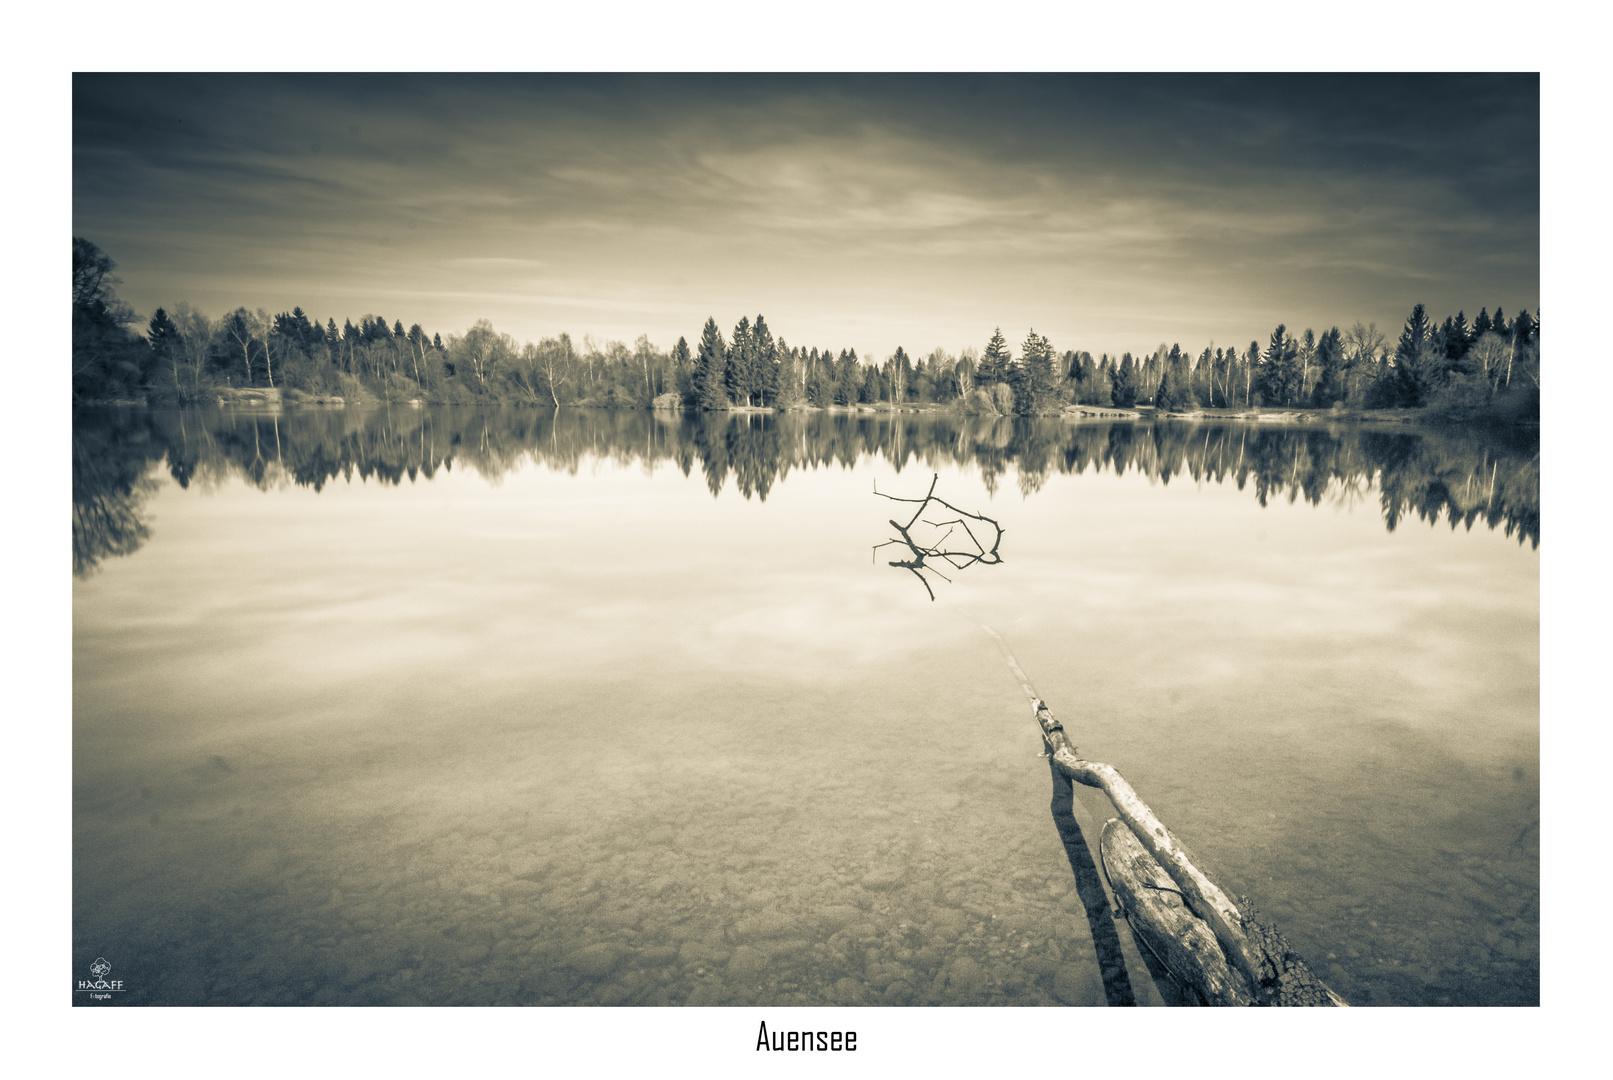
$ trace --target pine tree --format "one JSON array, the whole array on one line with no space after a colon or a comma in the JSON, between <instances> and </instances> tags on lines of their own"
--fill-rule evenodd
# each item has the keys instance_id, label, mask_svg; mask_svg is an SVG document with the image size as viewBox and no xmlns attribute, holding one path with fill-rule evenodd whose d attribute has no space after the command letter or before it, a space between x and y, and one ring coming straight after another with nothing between
<instances>
[{"instance_id":1,"label":"pine tree","mask_svg":"<svg viewBox=\"0 0 1613 1080\"><path fill-rule=\"evenodd\" d=\"M1286 324L1279 324L1271 335L1261 363L1258 388L1264 404L1273 405L1284 403L1286 394L1286 356L1293 344L1292 338L1286 334Z\"/></svg>"},{"instance_id":2,"label":"pine tree","mask_svg":"<svg viewBox=\"0 0 1613 1080\"><path fill-rule=\"evenodd\" d=\"M1451 331L1447 338L1447 349L1452 351L1451 359L1459 360L1465 356L1475 337L1466 321L1464 312L1460 310L1451 322Z\"/></svg>"},{"instance_id":3,"label":"pine tree","mask_svg":"<svg viewBox=\"0 0 1613 1080\"><path fill-rule=\"evenodd\" d=\"M1138 395L1138 371L1131 354L1127 351L1123 356L1116 374L1113 395L1113 403L1119 407L1131 408L1135 406Z\"/></svg>"},{"instance_id":4,"label":"pine tree","mask_svg":"<svg viewBox=\"0 0 1613 1080\"><path fill-rule=\"evenodd\" d=\"M1344 356L1341 331L1337 327L1333 327L1319 338L1316 344L1315 359L1319 369L1318 379L1312 395L1312 404L1318 407L1329 407L1345 397L1344 378Z\"/></svg>"},{"instance_id":5,"label":"pine tree","mask_svg":"<svg viewBox=\"0 0 1613 1080\"><path fill-rule=\"evenodd\" d=\"M1186 357L1182 352L1179 345L1173 345L1166 359L1160 382L1154 396L1155 408L1162 411L1186 411L1197 408L1198 402L1191 385L1191 379Z\"/></svg>"},{"instance_id":6,"label":"pine tree","mask_svg":"<svg viewBox=\"0 0 1613 1080\"><path fill-rule=\"evenodd\" d=\"M152 317L148 326L147 340L152 350L157 356L166 358L169 352L177 343L179 339L178 327L171 320L163 308L158 307Z\"/></svg>"},{"instance_id":7,"label":"pine tree","mask_svg":"<svg viewBox=\"0 0 1613 1080\"><path fill-rule=\"evenodd\" d=\"M724 388L728 349L713 317L708 319L700 339L693 379L697 407L706 410L724 410L730 403Z\"/></svg>"},{"instance_id":8,"label":"pine tree","mask_svg":"<svg viewBox=\"0 0 1613 1080\"><path fill-rule=\"evenodd\" d=\"M1183 401L1183 388L1177 383L1175 366L1167 364L1159 384L1156 388L1153 398L1155 409L1160 412L1181 411L1185 408Z\"/></svg>"},{"instance_id":9,"label":"pine tree","mask_svg":"<svg viewBox=\"0 0 1613 1080\"><path fill-rule=\"evenodd\" d=\"M153 361L161 367L167 367L170 371L175 392L179 392L180 382L178 363L182 347L179 329L160 306L152 316L148 326L147 338Z\"/></svg>"},{"instance_id":10,"label":"pine tree","mask_svg":"<svg viewBox=\"0 0 1613 1080\"><path fill-rule=\"evenodd\" d=\"M998 326L989 341L985 350L980 359L976 374L977 385L988 385L1005 381L1008 377L1011 357L1004 338Z\"/></svg>"},{"instance_id":11,"label":"pine tree","mask_svg":"<svg viewBox=\"0 0 1613 1080\"><path fill-rule=\"evenodd\" d=\"M1486 308L1481 308L1481 312L1474 321L1470 336L1472 341L1476 341L1486 333L1491 331L1493 326L1492 320Z\"/></svg>"},{"instance_id":12,"label":"pine tree","mask_svg":"<svg viewBox=\"0 0 1613 1080\"><path fill-rule=\"evenodd\" d=\"M685 405L696 399L693 378L695 366L686 338L681 336L671 352L673 383Z\"/></svg>"},{"instance_id":13,"label":"pine tree","mask_svg":"<svg viewBox=\"0 0 1613 1080\"><path fill-rule=\"evenodd\" d=\"M774 405L781 410L793 408L801 403L804 390L802 366L805 362L805 350L789 347L781 336L777 345L778 361Z\"/></svg>"},{"instance_id":14,"label":"pine tree","mask_svg":"<svg viewBox=\"0 0 1613 1080\"><path fill-rule=\"evenodd\" d=\"M1516 344L1521 347L1529 344L1533 338L1535 325L1527 309L1525 308L1520 310L1513 323L1512 334Z\"/></svg>"},{"instance_id":15,"label":"pine tree","mask_svg":"<svg viewBox=\"0 0 1613 1080\"><path fill-rule=\"evenodd\" d=\"M1397 362L1411 362L1415 359L1429 339L1430 329L1424 305L1420 303L1415 305L1403 328L1402 334L1398 342L1395 356Z\"/></svg>"},{"instance_id":16,"label":"pine tree","mask_svg":"<svg viewBox=\"0 0 1613 1080\"><path fill-rule=\"evenodd\" d=\"M750 384L748 392L756 395L756 404L760 406L773 403L777 398L779 359L778 346L760 313L752 329L752 362L750 368Z\"/></svg>"},{"instance_id":17,"label":"pine tree","mask_svg":"<svg viewBox=\"0 0 1613 1080\"><path fill-rule=\"evenodd\" d=\"M1433 336L1424 305L1420 303L1415 306L1407 320L1397 345L1394 359L1395 369L1394 384L1398 404L1416 406L1423 405L1441 371L1435 371L1430 346ZM1443 352L1441 348L1439 368L1443 369Z\"/></svg>"},{"instance_id":18,"label":"pine tree","mask_svg":"<svg viewBox=\"0 0 1613 1080\"><path fill-rule=\"evenodd\" d=\"M876 367L871 364L863 367L860 386L857 393L859 402L869 404L877 403L882 398L882 389L880 376Z\"/></svg>"},{"instance_id":19,"label":"pine tree","mask_svg":"<svg viewBox=\"0 0 1613 1080\"><path fill-rule=\"evenodd\" d=\"M1249 407L1252 403L1253 386L1261 379L1259 372L1261 352L1258 341L1252 340L1245 352L1243 357L1244 379L1244 407Z\"/></svg>"},{"instance_id":20,"label":"pine tree","mask_svg":"<svg viewBox=\"0 0 1613 1080\"><path fill-rule=\"evenodd\" d=\"M1021 415L1031 415L1046 411L1052 406L1055 383L1053 367L1054 350L1049 340L1032 329L1022 344L1020 358L1011 364L1009 381L1015 392L1015 411Z\"/></svg>"},{"instance_id":21,"label":"pine tree","mask_svg":"<svg viewBox=\"0 0 1613 1080\"><path fill-rule=\"evenodd\" d=\"M290 314L290 332L299 347L307 354L312 355L312 349L324 338L322 333L298 305Z\"/></svg>"},{"instance_id":22,"label":"pine tree","mask_svg":"<svg viewBox=\"0 0 1613 1080\"><path fill-rule=\"evenodd\" d=\"M726 353L724 369L723 388L729 400L737 402L743 397L745 405L750 406L751 365L754 359L754 352L751 340L751 330L748 317L743 316L735 328Z\"/></svg>"}]
</instances>

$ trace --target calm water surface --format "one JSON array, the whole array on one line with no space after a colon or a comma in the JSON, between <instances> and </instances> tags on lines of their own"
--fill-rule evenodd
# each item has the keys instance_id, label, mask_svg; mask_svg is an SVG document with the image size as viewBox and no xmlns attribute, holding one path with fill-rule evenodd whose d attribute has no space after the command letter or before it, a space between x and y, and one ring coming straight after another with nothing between
<instances>
[{"instance_id":1,"label":"calm water surface","mask_svg":"<svg viewBox=\"0 0 1613 1080\"><path fill-rule=\"evenodd\" d=\"M1311 425L991 423L847 416L678 418L600 411L346 410L269 413L119 411L78 415L74 443L74 971L107 957L135 1004L1160 1004L1182 996L1111 919L1082 857L1110 812L1102 794L1080 791L1065 818L1024 696L976 619L998 629L1086 757L1115 764L1224 887L1248 898L1354 1004L1538 1004L1538 454L1535 447L1438 434ZM1003 565L969 567L927 592L881 548L901 507L872 494L922 495L934 474L947 501L1001 521Z\"/></svg>"}]
</instances>

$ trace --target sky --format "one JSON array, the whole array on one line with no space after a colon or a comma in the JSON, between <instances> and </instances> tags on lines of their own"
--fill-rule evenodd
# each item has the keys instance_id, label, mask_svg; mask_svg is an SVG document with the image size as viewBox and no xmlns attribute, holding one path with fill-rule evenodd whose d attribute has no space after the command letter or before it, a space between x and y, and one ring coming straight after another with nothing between
<instances>
[{"instance_id":1,"label":"sky","mask_svg":"<svg viewBox=\"0 0 1613 1080\"><path fill-rule=\"evenodd\" d=\"M708 316L728 334L740 317L761 315L789 344L875 356L983 347L997 326L1014 346L1033 328L1060 349L1144 353L1165 341L1191 349L1265 341L1279 322L1293 331L1375 321L1392 341L1415 302L1435 316L1539 307L1540 109L1538 75L590 75L482 76L77 74L73 78L73 227L118 263L119 296L143 315L182 300L216 317L239 306L355 321L370 313L449 336L484 318L522 342L566 332L576 339L695 343Z\"/></svg>"}]
</instances>

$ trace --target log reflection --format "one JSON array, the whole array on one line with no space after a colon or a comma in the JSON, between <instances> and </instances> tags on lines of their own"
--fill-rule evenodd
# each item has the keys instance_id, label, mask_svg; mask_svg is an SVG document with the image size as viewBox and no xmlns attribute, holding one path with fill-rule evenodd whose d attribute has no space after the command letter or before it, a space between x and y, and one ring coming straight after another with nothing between
<instances>
[{"instance_id":1,"label":"log reflection","mask_svg":"<svg viewBox=\"0 0 1613 1080\"><path fill-rule=\"evenodd\" d=\"M1075 879L1075 885L1091 931L1102 978L1106 1002L1110 1006L1132 1006L1136 1003L1111 905L1092 855L1073 810L1073 783L1049 762L1053 785L1051 808L1054 825L1063 844Z\"/></svg>"}]
</instances>

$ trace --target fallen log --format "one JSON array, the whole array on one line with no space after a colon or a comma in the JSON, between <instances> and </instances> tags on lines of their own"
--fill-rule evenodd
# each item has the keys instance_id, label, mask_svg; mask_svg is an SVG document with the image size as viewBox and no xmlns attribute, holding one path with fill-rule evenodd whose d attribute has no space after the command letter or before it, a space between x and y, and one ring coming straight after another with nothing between
<instances>
[{"instance_id":1,"label":"fallen log","mask_svg":"<svg viewBox=\"0 0 1613 1080\"><path fill-rule=\"evenodd\" d=\"M1237 904L1197 868L1182 842L1174 837L1113 766L1079 758L1060 724L1040 698L1033 698L1033 709L1055 768L1075 782L1104 791L1129 831L1175 885L1190 912L1208 925L1227 960L1243 977L1251 1002L1260 1005L1312 1004L1344 1006L1346 1002L1319 981L1273 929L1248 920Z\"/></svg>"},{"instance_id":2,"label":"fallen log","mask_svg":"<svg viewBox=\"0 0 1613 1080\"><path fill-rule=\"evenodd\" d=\"M1231 969L1210 927L1190 911L1173 881L1124 823L1112 817L1101 830L1098 856L1121 913L1127 918L1136 937L1179 983L1197 992L1204 1004L1216 1006L1248 1006L1254 1003L1242 977Z\"/></svg>"},{"instance_id":3,"label":"fallen log","mask_svg":"<svg viewBox=\"0 0 1613 1080\"><path fill-rule=\"evenodd\" d=\"M1070 780L1104 791L1139 845L1172 880L1191 914L1206 923L1232 968L1242 976L1252 1004L1268 1006L1348 1006L1347 1002L1317 978L1277 930L1253 918L1252 905L1244 898L1243 910L1195 866L1186 850L1113 767L1080 758L1061 725L1038 695L1002 637L986 623L973 620L999 647L1008 666L1030 700L1054 769Z\"/></svg>"}]
</instances>

